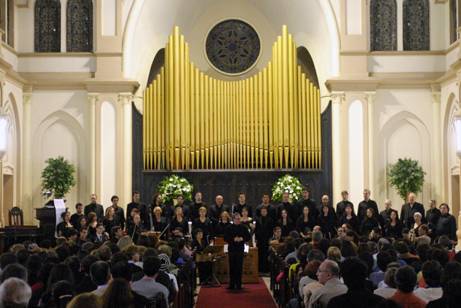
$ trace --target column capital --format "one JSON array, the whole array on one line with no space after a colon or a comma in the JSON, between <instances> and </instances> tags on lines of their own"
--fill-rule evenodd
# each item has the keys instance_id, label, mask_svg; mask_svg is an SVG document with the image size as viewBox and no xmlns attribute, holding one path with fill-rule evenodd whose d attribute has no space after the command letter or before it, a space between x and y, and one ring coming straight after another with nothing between
<instances>
[{"instance_id":1,"label":"column capital","mask_svg":"<svg viewBox=\"0 0 461 308\"><path fill-rule=\"evenodd\" d=\"M134 95L132 93L128 92L123 92L118 94L118 101L122 103L123 104L130 104L133 99Z\"/></svg>"},{"instance_id":2,"label":"column capital","mask_svg":"<svg viewBox=\"0 0 461 308\"><path fill-rule=\"evenodd\" d=\"M88 95L88 99L90 103L96 103L99 99L99 95L101 94L93 92L89 92Z\"/></svg>"},{"instance_id":3,"label":"column capital","mask_svg":"<svg viewBox=\"0 0 461 308\"><path fill-rule=\"evenodd\" d=\"M340 104L345 101L346 97L345 92L332 92L331 95L331 97L333 104Z\"/></svg>"}]
</instances>

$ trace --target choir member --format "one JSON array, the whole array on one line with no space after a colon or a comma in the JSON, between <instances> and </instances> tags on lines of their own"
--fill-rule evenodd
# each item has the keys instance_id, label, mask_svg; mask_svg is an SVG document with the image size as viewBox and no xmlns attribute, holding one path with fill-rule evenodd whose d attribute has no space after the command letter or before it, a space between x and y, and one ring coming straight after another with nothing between
<instances>
[{"instance_id":1,"label":"choir member","mask_svg":"<svg viewBox=\"0 0 461 308\"><path fill-rule=\"evenodd\" d=\"M418 237L419 235L419 229L423 224L422 220L422 216L421 213L417 212L415 212L413 216L414 223L411 227L410 232L413 233L414 233L415 237Z\"/></svg>"},{"instance_id":2,"label":"choir member","mask_svg":"<svg viewBox=\"0 0 461 308\"><path fill-rule=\"evenodd\" d=\"M205 206L201 206L199 210L199 217L193 221L193 225L192 226L194 230L196 229L200 229L203 231L204 237L208 240L210 240L214 235L213 224L211 220L207 217L207 209Z\"/></svg>"},{"instance_id":3,"label":"choir member","mask_svg":"<svg viewBox=\"0 0 461 308\"><path fill-rule=\"evenodd\" d=\"M423 205L420 203L416 202L416 196L414 193L410 192L408 195L408 202L402 206L400 217L402 221L404 227L411 229L414 223L414 212L418 212L423 216L421 217L425 217L425 211Z\"/></svg>"},{"instance_id":4,"label":"choir member","mask_svg":"<svg viewBox=\"0 0 461 308\"><path fill-rule=\"evenodd\" d=\"M90 212L92 212L96 214L98 220L101 221L102 221L104 214L103 206L102 205L97 203L97 195L95 194L91 194L90 199L90 204L86 205L84 209L84 212L85 216L88 216Z\"/></svg>"},{"instance_id":5,"label":"choir member","mask_svg":"<svg viewBox=\"0 0 461 308\"><path fill-rule=\"evenodd\" d=\"M237 212L241 214L243 208L246 207L247 207L249 212L249 216L251 217L253 216L252 211L252 207L246 203L246 194L242 192L241 192L238 197L238 201L237 203L232 205L231 210L231 214L233 214Z\"/></svg>"},{"instance_id":6,"label":"choir member","mask_svg":"<svg viewBox=\"0 0 461 308\"><path fill-rule=\"evenodd\" d=\"M371 232L371 231L380 226L378 220L376 219L374 210L372 208L368 208L366 211L366 215L364 219L361 224L360 231L361 235L365 236L369 237L368 236Z\"/></svg>"},{"instance_id":7,"label":"choir member","mask_svg":"<svg viewBox=\"0 0 461 308\"><path fill-rule=\"evenodd\" d=\"M93 212L91 212L87 215L88 219L88 229L89 237L91 238L95 235L96 231L96 227L98 223L98 219L97 215Z\"/></svg>"},{"instance_id":8,"label":"choir member","mask_svg":"<svg viewBox=\"0 0 461 308\"><path fill-rule=\"evenodd\" d=\"M183 207L179 206L178 205L175 209L175 214L171 222L170 226L170 230L173 230L172 233L175 230L179 230L176 228L181 228L182 230L183 235L188 233L188 223L185 218L184 215L184 211Z\"/></svg>"},{"instance_id":9,"label":"choir member","mask_svg":"<svg viewBox=\"0 0 461 308\"><path fill-rule=\"evenodd\" d=\"M267 273L269 270L268 261L268 257L269 241L273 233L274 223L273 219L269 216L267 207L262 207L260 210L260 216L256 219L255 236L257 244L258 250L258 258L259 272Z\"/></svg>"},{"instance_id":10,"label":"choir member","mask_svg":"<svg viewBox=\"0 0 461 308\"><path fill-rule=\"evenodd\" d=\"M206 261L200 260L197 256L202 254L204 250L209 244L207 237L204 234L203 230L199 228L194 230L194 239L192 243L192 248L196 256L196 261L198 269L199 275L199 282L201 286L207 285L210 280L212 272L212 264L210 261Z\"/></svg>"},{"instance_id":11,"label":"choir member","mask_svg":"<svg viewBox=\"0 0 461 308\"><path fill-rule=\"evenodd\" d=\"M196 192L195 196L194 197L194 201L191 205L189 211L189 215L190 215L189 219L192 221L195 221L198 217L199 219L199 210L201 207L205 207L206 210L207 208L207 207L205 203L203 202L202 198L203 196L201 192Z\"/></svg>"},{"instance_id":12,"label":"choir member","mask_svg":"<svg viewBox=\"0 0 461 308\"><path fill-rule=\"evenodd\" d=\"M162 215L162 210L159 206L155 206L149 216L148 224L146 225L146 229L153 231L160 232L164 232L168 225L167 219Z\"/></svg>"},{"instance_id":13,"label":"choir member","mask_svg":"<svg viewBox=\"0 0 461 308\"><path fill-rule=\"evenodd\" d=\"M215 232L214 232L216 237L224 237L225 228L230 224L230 217L229 212L225 211L222 211L221 214L219 222L217 223L215 228Z\"/></svg>"},{"instance_id":14,"label":"choir member","mask_svg":"<svg viewBox=\"0 0 461 308\"><path fill-rule=\"evenodd\" d=\"M262 197L262 203L257 206L256 209L255 214L255 218L259 218L261 215L260 213L262 208L266 208L268 213L268 216L271 217L272 220L275 221L277 220L277 214L276 209L271 203L270 195L268 193L264 193Z\"/></svg>"},{"instance_id":15,"label":"choir member","mask_svg":"<svg viewBox=\"0 0 461 308\"><path fill-rule=\"evenodd\" d=\"M132 241L135 243L137 243L141 233L145 231L144 227L142 223L141 216L138 210L133 210L131 214L132 214L132 218L128 226L127 235L131 237Z\"/></svg>"},{"instance_id":16,"label":"choir member","mask_svg":"<svg viewBox=\"0 0 461 308\"><path fill-rule=\"evenodd\" d=\"M403 225L399 219L397 210L391 209L389 217L389 221L386 224L384 230L385 236L393 238L398 239L402 238L402 233Z\"/></svg>"},{"instance_id":17,"label":"choir member","mask_svg":"<svg viewBox=\"0 0 461 308\"><path fill-rule=\"evenodd\" d=\"M70 218L70 222L73 226L75 229L79 230L80 228L79 222L82 216L83 218L84 216L83 209L83 205L82 203L78 203L75 205L76 211L76 213L72 214Z\"/></svg>"},{"instance_id":18,"label":"choir member","mask_svg":"<svg viewBox=\"0 0 461 308\"><path fill-rule=\"evenodd\" d=\"M349 197L348 191L345 190L341 192L342 200L336 204L336 213L338 220L342 217L346 206L350 205L353 209L353 204L348 199L348 195Z\"/></svg>"},{"instance_id":19,"label":"choir member","mask_svg":"<svg viewBox=\"0 0 461 308\"><path fill-rule=\"evenodd\" d=\"M354 211L352 204L348 204L344 209L344 212L342 216L339 220L339 225L347 224L353 231L358 232L360 227L358 219Z\"/></svg>"},{"instance_id":20,"label":"choir member","mask_svg":"<svg viewBox=\"0 0 461 308\"><path fill-rule=\"evenodd\" d=\"M312 230L315 225L315 222L311 220L310 215L309 207L308 206L304 206L302 210L302 215L297 219L296 224L296 229L304 238L310 230L311 232Z\"/></svg>"},{"instance_id":21,"label":"choir member","mask_svg":"<svg viewBox=\"0 0 461 308\"><path fill-rule=\"evenodd\" d=\"M436 204L436 200L431 200L430 204L430 208L426 213L426 220L428 224L429 229L435 233L434 230L438 220L441 215L441 213Z\"/></svg>"},{"instance_id":22,"label":"choir member","mask_svg":"<svg viewBox=\"0 0 461 308\"><path fill-rule=\"evenodd\" d=\"M300 199L298 203L298 208L302 210L305 206L309 206L309 211L310 219L314 224L315 225L318 217L320 213L315 202L316 201L309 197L311 193L309 188L307 186L303 189L301 201Z\"/></svg>"},{"instance_id":23,"label":"choir member","mask_svg":"<svg viewBox=\"0 0 461 308\"><path fill-rule=\"evenodd\" d=\"M456 243L457 241L456 231L457 227L456 224L456 220L453 215L449 214L449 209L450 211L448 204L444 203L440 205L440 210L441 214L437 222L435 229L435 235L438 236L446 235L453 242L451 243Z\"/></svg>"},{"instance_id":24,"label":"choir member","mask_svg":"<svg viewBox=\"0 0 461 308\"><path fill-rule=\"evenodd\" d=\"M83 216L80 217L78 223L78 228L76 228L79 232L82 229L87 229L88 227L88 222L87 217L83 215Z\"/></svg>"},{"instance_id":25,"label":"choir member","mask_svg":"<svg viewBox=\"0 0 461 308\"><path fill-rule=\"evenodd\" d=\"M321 211L322 211L322 207L326 207L325 206L329 208L329 212L333 214L336 222L337 215L336 217L336 214L335 209L333 207L330 203L330 201L329 196L325 194L321 198L321 208L320 206ZM322 213L322 212L320 212L320 216Z\"/></svg>"},{"instance_id":26,"label":"choir member","mask_svg":"<svg viewBox=\"0 0 461 308\"><path fill-rule=\"evenodd\" d=\"M277 223L281 227L282 231L282 236L285 237L289 235L289 233L295 229L295 227L294 223L289 216L287 211L286 209L282 209L281 212L281 216Z\"/></svg>"},{"instance_id":27,"label":"choir member","mask_svg":"<svg viewBox=\"0 0 461 308\"><path fill-rule=\"evenodd\" d=\"M383 228L385 224L386 225L390 218L390 214L392 209L392 204L391 200L387 199L386 199L384 203L385 204L385 208L384 210L380 212L381 221L383 222Z\"/></svg>"},{"instance_id":28,"label":"choir member","mask_svg":"<svg viewBox=\"0 0 461 308\"><path fill-rule=\"evenodd\" d=\"M105 217L103 221L104 229L110 231L115 226L120 225L115 215L115 212L113 207L108 207L105 212Z\"/></svg>"},{"instance_id":29,"label":"choir member","mask_svg":"<svg viewBox=\"0 0 461 308\"><path fill-rule=\"evenodd\" d=\"M317 221L318 224L321 228L321 230L325 238L330 239L336 236L336 217L335 213L331 211L332 207L327 205L323 205L321 211L321 213Z\"/></svg>"},{"instance_id":30,"label":"choir member","mask_svg":"<svg viewBox=\"0 0 461 308\"><path fill-rule=\"evenodd\" d=\"M131 219L132 217L132 213L131 213L135 208L139 211L141 219L144 223L147 219L148 215L148 210L146 205L141 203L140 200L140 193L136 191L134 191L132 195L132 202L130 202L127 206L127 211L126 216L127 214L127 220Z\"/></svg>"},{"instance_id":31,"label":"choir member","mask_svg":"<svg viewBox=\"0 0 461 308\"><path fill-rule=\"evenodd\" d=\"M68 230L73 227L70 221L70 213L66 211L62 213L61 212L61 216L62 222L59 223L56 228L57 234L60 238L62 236L64 237L68 237Z\"/></svg>"},{"instance_id":32,"label":"choir member","mask_svg":"<svg viewBox=\"0 0 461 308\"><path fill-rule=\"evenodd\" d=\"M111 201L112 203L110 207L113 208L114 212L115 218L123 230L125 227L125 216L124 209L118 205L119 199L119 197L115 195L111 197Z\"/></svg>"},{"instance_id":33,"label":"choir member","mask_svg":"<svg viewBox=\"0 0 461 308\"><path fill-rule=\"evenodd\" d=\"M209 207L209 217L217 222L218 221L219 221L221 214L224 211L229 211L229 207L228 206L224 204L224 199L222 195L217 195L215 198L215 203Z\"/></svg>"},{"instance_id":34,"label":"choir member","mask_svg":"<svg viewBox=\"0 0 461 308\"><path fill-rule=\"evenodd\" d=\"M300 214L298 210L297 204L292 204L290 201L290 194L287 192L283 192L282 197L282 201L278 206L278 216L279 220L281 218L281 214L283 210L286 210L290 219L292 222L296 222Z\"/></svg>"},{"instance_id":35,"label":"choir member","mask_svg":"<svg viewBox=\"0 0 461 308\"><path fill-rule=\"evenodd\" d=\"M185 202L184 196L182 195L178 195L176 199L177 199L177 203L175 207L181 207L183 210L183 215L186 220L189 220L189 208L187 204Z\"/></svg>"},{"instance_id":36,"label":"choir member","mask_svg":"<svg viewBox=\"0 0 461 308\"><path fill-rule=\"evenodd\" d=\"M228 289L242 290L241 284L243 267L244 247L245 242L250 241L250 234L247 228L243 226L240 222L240 213L237 212L233 214L233 224L229 225L225 231L225 240L228 244L229 277L230 278L229 285Z\"/></svg>"},{"instance_id":37,"label":"choir member","mask_svg":"<svg viewBox=\"0 0 461 308\"><path fill-rule=\"evenodd\" d=\"M379 213L378 206L376 202L374 200L370 199L371 191L368 189L364 189L363 194L364 200L359 203L358 210L358 219L360 224L362 223L365 218L368 207L369 208L373 209L374 213L374 215L378 215Z\"/></svg>"}]
</instances>

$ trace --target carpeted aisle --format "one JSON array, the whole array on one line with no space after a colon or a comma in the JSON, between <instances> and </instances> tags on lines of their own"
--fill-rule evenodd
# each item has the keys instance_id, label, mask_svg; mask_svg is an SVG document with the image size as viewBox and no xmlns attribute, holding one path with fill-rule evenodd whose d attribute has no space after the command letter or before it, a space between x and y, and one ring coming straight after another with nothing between
<instances>
[{"instance_id":1,"label":"carpeted aisle","mask_svg":"<svg viewBox=\"0 0 461 308\"><path fill-rule=\"evenodd\" d=\"M198 299L196 307L199 308L277 308L264 282L260 279L259 284L245 284L243 290L239 292L226 290L227 284L223 285L218 288L201 288L199 292Z\"/></svg>"}]
</instances>

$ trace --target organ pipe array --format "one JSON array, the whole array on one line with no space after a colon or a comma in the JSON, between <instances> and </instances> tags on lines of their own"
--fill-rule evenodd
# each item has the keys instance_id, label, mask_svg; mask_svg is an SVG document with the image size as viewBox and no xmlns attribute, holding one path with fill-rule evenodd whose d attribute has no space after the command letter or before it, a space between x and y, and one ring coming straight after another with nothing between
<instances>
[{"instance_id":1,"label":"organ pipe array","mask_svg":"<svg viewBox=\"0 0 461 308\"><path fill-rule=\"evenodd\" d=\"M321 169L321 119L319 90L306 76L297 63L296 46L285 25L281 34L272 47L272 59L264 69L257 74L245 80L225 81L212 78L200 71L189 59L189 48L177 26L169 38L165 51L165 63L154 80L144 91L143 134L143 161L145 170L242 169Z\"/></svg>"}]
</instances>

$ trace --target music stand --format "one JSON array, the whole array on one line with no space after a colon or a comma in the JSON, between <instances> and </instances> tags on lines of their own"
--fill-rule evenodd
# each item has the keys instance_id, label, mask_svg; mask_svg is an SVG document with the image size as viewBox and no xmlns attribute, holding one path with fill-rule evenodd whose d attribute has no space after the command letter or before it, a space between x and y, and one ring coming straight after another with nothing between
<instances>
[{"instance_id":1,"label":"music stand","mask_svg":"<svg viewBox=\"0 0 461 308\"><path fill-rule=\"evenodd\" d=\"M205 262L207 261L212 263L212 269L210 277L208 281L207 282L209 283L209 287L218 287L222 286L216 275L216 267L217 261L219 261L222 257L223 259L222 250L222 246L208 246L202 251L204 256L208 256L208 254L212 254L209 258L205 257L203 261L201 262Z\"/></svg>"}]
</instances>

